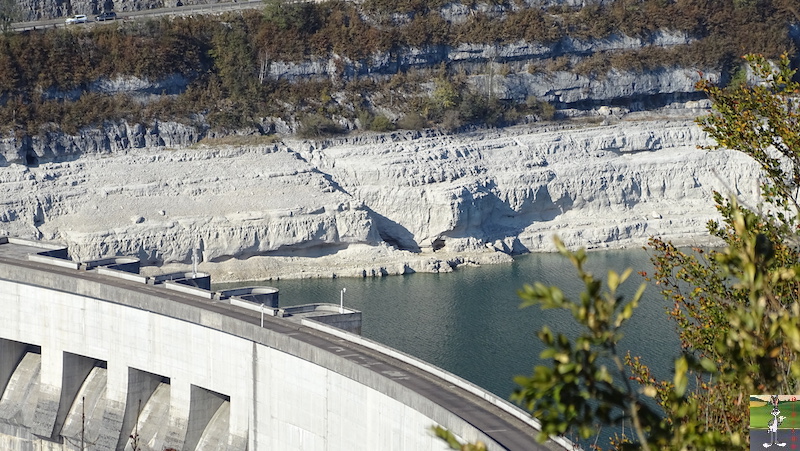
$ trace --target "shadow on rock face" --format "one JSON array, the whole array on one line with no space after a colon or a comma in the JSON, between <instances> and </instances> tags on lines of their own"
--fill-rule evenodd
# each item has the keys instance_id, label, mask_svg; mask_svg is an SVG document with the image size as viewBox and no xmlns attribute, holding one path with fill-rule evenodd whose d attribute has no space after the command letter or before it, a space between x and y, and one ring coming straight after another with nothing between
<instances>
[{"instance_id":1,"label":"shadow on rock face","mask_svg":"<svg viewBox=\"0 0 800 451\"><path fill-rule=\"evenodd\" d=\"M410 231L400 224L376 212L368 207L364 207L369 213L374 220L381 239L388 244L400 250L404 250L416 253L420 252L421 248L415 240L413 235Z\"/></svg>"},{"instance_id":2,"label":"shadow on rock face","mask_svg":"<svg viewBox=\"0 0 800 451\"><path fill-rule=\"evenodd\" d=\"M31 150L30 150L26 153L25 160L25 165L29 167L37 167L39 163L39 160L37 155Z\"/></svg>"}]
</instances>

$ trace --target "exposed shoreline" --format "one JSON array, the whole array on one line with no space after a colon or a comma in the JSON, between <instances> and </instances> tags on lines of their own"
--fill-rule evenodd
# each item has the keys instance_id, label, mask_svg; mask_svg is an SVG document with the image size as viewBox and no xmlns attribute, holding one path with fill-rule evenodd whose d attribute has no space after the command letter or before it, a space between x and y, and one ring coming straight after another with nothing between
<instances>
[{"instance_id":1,"label":"exposed shoreline","mask_svg":"<svg viewBox=\"0 0 800 451\"><path fill-rule=\"evenodd\" d=\"M258 282L291 279L310 279L383 277L417 273L449 273L464 267L511 264L515 258L529 253L513 255L488 249L480 251L467 251L458 253L436 252L413 253L383 247L375 248L357 245L355 249L344 250L334 254L314 257L304 256L257 256L244 259L233 259L222 262L206 262L198 264L198 270L211 275L213 283L235 283ZM677 246L687 246L710 247L719 245L719 241L709 235L674 237L663 237ZM628 239L587 248L588 253L646 247L647 239ZM185 272L191 270L191 265L174 263L166 265L142 267L142 274L153 275L168 272ZM551 251L536 251L530 253L551 253ZM579 246L570 248L577 251Z\"/></svg>"},{"instance_id":2,"label":"exposed shoreline","mask_svg":"<svg viewBox=\"0 0 800 451\"><path fill-rule=\"evenodd\" d=\"M73 259L82 261L117 256L138 256L146 271L184 271L191 266L194 249L200 249L200 270L212 274L217 282L323 277L377 277L418 272L448 272L460 266L508 263L517 254L554 251L552 236L557 233L569 248L611 249L643 246L651 235L681 243L710 244L705 223L717 217L711 192L732 189L745 203L757 196L756 167L748 157L736 152L699 150L708 139L690 119L670 119L587 125L580 127L518 127L451 135L404 132L319 142L290 140L268 145L171 148L159 147L99 155L93 154L31 166L12 164L0 168L0 187L6 196L0 201L0 234L62 242L69 247Z\"/></svg>"}]
</instances>

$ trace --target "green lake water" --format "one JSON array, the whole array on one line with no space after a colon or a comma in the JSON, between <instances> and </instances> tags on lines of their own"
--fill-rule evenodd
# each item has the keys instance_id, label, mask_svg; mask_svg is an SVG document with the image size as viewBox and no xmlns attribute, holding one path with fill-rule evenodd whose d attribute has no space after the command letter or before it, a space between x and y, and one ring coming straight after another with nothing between
<instances>
[{"instance_id":1,"label":"green lake water","mask_svg":"<svg viewBox=\"0 0 800 451\"><path fill-rule=\"evenodd\" d=\"M281 307L318 302L340 303L341 288L345 288L344 305L363 311L363 336L415 356L460 376L508 400L515 387L514 375L531 374L542 348L535 333L545 324L554 330L574 334L577 330L569 314L532 307L521 309L517 291L526 283L539 282L560 286L566 293L576 295L582 288L569 261L556 254L530 254L517 257L513 263L460 269L452 273L434 274L416 274L378 278L311 279L271 281L262 283L279 288ZM648 286L643 302L627 326L621 347L643 357L658 377L671 379L670 368L679 348L677 334L665 311L668 306L654 286ZM630 250L591 252L588 261L589 268L599 275L611 269L621 272L629 266L635 271L621 291L629 298L643 280L636 272L652 270L647 253L640 249Z\"/></svg>"}]
</instances>

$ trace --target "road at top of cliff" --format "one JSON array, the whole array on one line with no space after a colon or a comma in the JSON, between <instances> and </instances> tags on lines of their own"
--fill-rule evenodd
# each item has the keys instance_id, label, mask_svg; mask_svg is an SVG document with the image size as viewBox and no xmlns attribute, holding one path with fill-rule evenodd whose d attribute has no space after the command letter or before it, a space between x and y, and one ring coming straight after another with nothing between
<instances>
[{"instance_id":1,"label":"road at top of cliff","mask_svg":"<svg viewBox=\"0 0 800 451\"><path fill-rule=\"evenodd\" d=\"M218 14L227 11L249 9L257 9L263 6L262 0L241 0L243 1L226 2L222 3L198 5L189 5L173 7L150 9L135 11L129 11L117 12L117 20L126 21L144 19L160 16L185 16L205 14ZM68 25L64 22L68 16L58 18L36 21L12 23L12 29L15 31L22 31L62 27L66 26L73 27L84 27L107 22L97 22L90 16L89 20L83 24L72 24Z\"/></svg>"}]
</instances>

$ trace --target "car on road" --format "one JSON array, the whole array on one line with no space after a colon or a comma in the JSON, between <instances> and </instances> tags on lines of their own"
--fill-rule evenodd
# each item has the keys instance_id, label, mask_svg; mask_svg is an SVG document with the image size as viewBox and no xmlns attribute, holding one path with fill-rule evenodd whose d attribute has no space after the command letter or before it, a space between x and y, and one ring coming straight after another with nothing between
<instances>
[{"instance_id":1,"label":"car on road","mask_svg":"<svg viewBox=\"0 0 800 451\"><path fill-rule=\"evenodd\" d=\"M69 25L70 24L86 23L88 20L87 16L82 14L78 14L73 16L66 19L65 23Z\"/></svg>"},{"instance_id":2,"label":"car on road","mask_svg":"<svg viewBox=\"0 0 800 451\"><path fill-rule=\"evenodd\" d=\"M97 21L101 21L116 20L117 16L115 12L113 11L107 11L95 16L95 20Z\"/></svg>"}]
</instances>

